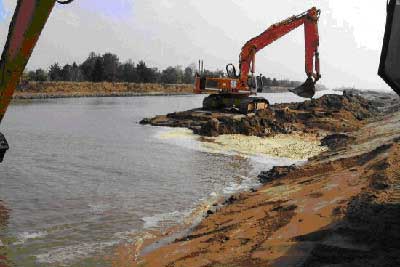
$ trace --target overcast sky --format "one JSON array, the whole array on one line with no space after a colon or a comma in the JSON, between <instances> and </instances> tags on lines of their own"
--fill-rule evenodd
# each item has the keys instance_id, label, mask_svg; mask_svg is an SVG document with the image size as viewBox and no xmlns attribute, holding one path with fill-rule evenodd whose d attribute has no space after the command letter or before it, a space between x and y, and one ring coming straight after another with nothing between
<instances>
[{"instance_id":1,"label":"overcast sky","mask_svg":"<svg viewBox=\"0 0 400 267\"><path fill-rule=\"evenodd\" d=\"M50 17L27 68L46 68L54 62L64 63L82 62L92 50L98 53L111 52L119 55L121 62L131 58L136 62L142 59L151 66L162 68L178 65L186 66L202 58L207 69L224 69L227 63L237 63L241 47L246 41L262 32L270 25L295 14L301 13L314 5L322 10L319 28L322 83L330 87L350 86L373 89L389 89L376 75L384 31L386 0L351 0L312 1L306 0L180 0L75 0L71 5L57 5ZM299 28L258 53L256 61L257 72L281 79L305 80L304 67L304 28ZM16 4L16 0L0 0L0 46L4 45L9 23Z\"/></svg>"}]
</instances>

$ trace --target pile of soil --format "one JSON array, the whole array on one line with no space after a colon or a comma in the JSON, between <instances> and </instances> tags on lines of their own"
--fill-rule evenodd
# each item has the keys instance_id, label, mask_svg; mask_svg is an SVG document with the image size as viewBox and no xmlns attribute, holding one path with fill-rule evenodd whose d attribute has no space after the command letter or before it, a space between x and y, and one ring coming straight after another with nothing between
<instances>
[{"instance_id":1,"label":"pile of soil","mask_svg":"<svg viewBox=\"0 0 400 267\"><path fill-rule=\"evenodd\" d=\"M373 117L379 113L373 102L355 94L349 94L345 93L344 95L325 95L320 98L298 103L277 104L272 106L267 110L245 115L241 114L233 113L229 111L208 111L200 109L172 113L165 115L160 115L153 118L144 119L139 123L157 126L182 127L190 128L195 134L214 137L223 134L240 134L258 136L263 137L278 134L288 134L294 132L300 132L320 134L321 131L328 132L347 132L356 130L365 124L366 119Z\"/></svg>"}]
</instances>

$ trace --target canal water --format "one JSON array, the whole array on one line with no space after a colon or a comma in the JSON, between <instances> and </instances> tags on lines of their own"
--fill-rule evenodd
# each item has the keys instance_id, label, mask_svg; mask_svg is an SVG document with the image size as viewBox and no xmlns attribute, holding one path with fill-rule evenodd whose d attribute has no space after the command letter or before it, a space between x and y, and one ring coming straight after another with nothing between
<instances>
[{"instance_id":1,"label":"canal water","mask_svg":"<svg viewBox=\"0 0 400 267\"><path fill-rule=\"evenodd\" d=\"M135 234L151 229L163 229L182 222L197 206L211 198L230 194L257 186L257 173L279 164L289 164L289 160L264 157L241 157L225 153L209 153L200 147L199 142L194 139L185 140L161 138L170 129L145 126L138 124L141 118L199 107L204 96L188 95L184 96L158 96L115 98L84 98L35 100L14 102L9 109L0 129L8 139L11 148L0 168L0 204L10 210L9 217L0 231L0 244L7 253L9 260L17 266L107 266L99 255L109 254L113 247L123 242L134 242ZM288 94L264 94L271 103L300 101L304 99Z\"/></svg>"}]
</instances>

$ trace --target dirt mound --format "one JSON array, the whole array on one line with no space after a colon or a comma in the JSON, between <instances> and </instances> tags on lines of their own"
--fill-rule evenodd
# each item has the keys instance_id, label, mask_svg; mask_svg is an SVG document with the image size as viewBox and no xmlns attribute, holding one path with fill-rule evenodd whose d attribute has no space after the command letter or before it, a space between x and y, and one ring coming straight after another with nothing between
<instances>
[{"instance_id":1,"label":"dirt mound","mask_svg":"<svg viewBox=\"0 0 400 267\"><path fill-rule=\"evenodd\" d=\"M185 127L193 130L194 133L204 136L217 136L223 134L239 134L259 136L269 136L281 133L284 134L295 132L318 133L322 131L331 132L345 132L357 130L364 124L366 119L378 114L378 110L374 108L371 102L357 95L349 94L342 95L325 95L320 98L310 100L300 103L279 104L270 106L270 109L251 114L245 115L222 111L216 112L212 112L199 109L162 115L140 121L143 124L150 124L155 126Z\"/></svg>"}]
</instances>

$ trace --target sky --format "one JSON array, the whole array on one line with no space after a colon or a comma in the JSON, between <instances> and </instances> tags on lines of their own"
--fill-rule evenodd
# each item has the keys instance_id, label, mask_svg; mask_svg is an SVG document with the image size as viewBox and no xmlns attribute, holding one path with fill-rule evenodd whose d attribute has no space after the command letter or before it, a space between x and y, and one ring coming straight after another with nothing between
<instances>
[{"instance_id":1,"label":"sky","mask_svg":"<svg viewBox=\"0 0 400 267\"><path fill-rule=\"evenodd\" d=\"M184 67L203 59L207 69L225 69L225 64L232 63L238 66L238 56L243 43L262 32L270 25L293 15L301 13L314 6L322 10L319 26L320 35L321 83L331 88L343 86L370 89L389 89L377 75L377 71L384 30L386 14L386 1L344 0L268 0L184 0L75 0L71 5L56 5L41 36L28 65L28 69L47 68L55 62L62 64L83 61L91 51L98 53L112 52L118 55L121 61L131 59L136 62L143 60L150 66L162 69L168 66L180 65ZM305 80L304 65L304 32L301 27L257 53L256 71L268 77L275 77L279 79ZM0 0L0 46L4 44L10 22L17 0Z\"/></svg>"}]
</instances>

